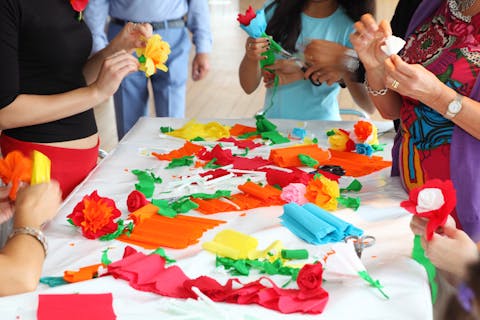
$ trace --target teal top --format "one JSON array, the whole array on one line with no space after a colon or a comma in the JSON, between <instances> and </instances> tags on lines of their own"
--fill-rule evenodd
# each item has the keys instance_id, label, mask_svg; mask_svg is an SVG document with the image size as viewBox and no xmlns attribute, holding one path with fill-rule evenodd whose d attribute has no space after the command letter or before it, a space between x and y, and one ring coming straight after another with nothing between
<instances>
[{"instance_id":1,"label":"teal top","mask_svg":"<svg viewBox=\"0 0 480 320\"><path fill-rule=\"evenodd\" d=\"M330 86L324 83L320 86L315 86L308 80L301 80L290 84L278 86L275 93L273 88L267 89L263 110L267 110L266 117L272 118L296 119L301 120L340 120L339 107L337 97L341 88L337 82ZM339 7L332 15L324 18L314 18L302 13L301 23L302 27L297 43L298 53L303 54L303 47L313 39L321 39L336 42L348 47L352 48L349 37L353 30L353 22L346 14L343 8ZM274 7L266 12L267 21L271 18L274 11ZM269 0L264 4L264 8L273 1ZM268 111L267 109L272 104Z\"/></svg>"}]
</instances>

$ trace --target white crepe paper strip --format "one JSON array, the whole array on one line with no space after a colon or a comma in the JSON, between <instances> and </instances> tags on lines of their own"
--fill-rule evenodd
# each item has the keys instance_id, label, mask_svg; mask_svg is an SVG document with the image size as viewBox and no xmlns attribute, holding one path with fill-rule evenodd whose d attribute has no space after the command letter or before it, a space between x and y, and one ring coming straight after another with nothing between
<instances>
[{"instance_id":1,"label":"white crepe paper strip","mask_svg":"<svg viewBox=\"0 0 480 320\"><path fill-rule=\"evenodd\" d=\"M406 43L406 41L401 38L391 35L385 39L385 44L381 46L381 50L387 55L389 56L391 55L396 54L403 48Z\"/></svg>"},{"instance_id":2,"label":"white crepe paper strip","mask_svg":"<svg viewBox=\"0 0 480 320\"><path fill-rule=\"evenodd\" d=\"M219 200L223 202L227 203L233 206L238 210L242 209L241 208L241 207L232 201L224 197L220 197Z\"/></svg>"},{"instance_id":3,"label":"white crepe paper strip","mask_svg":"<svg viewBox=\"0 0 480 320\"><path fill-rule=\"evenodd\" d=\"M445 200L443 194L441 190L437 188L426 188L422 190L418 194L416 210L418 213L422 213L437 210L441 208L445 204Z\"/></svg>"},{"instance_id":4,"label":"white crepe paper strip","mask_svg":"<svg viewBox=\"0 0 480 320\"><path fill-rule=\"evenodd\" d=\"M287 168L283 168L278 166L272 165L264 165L266 166L259 167L259 169L263 169L264 168L268 169L272 169L285 172L290 173L294 171L292 170Z\"/></svg>"}]
</instances>

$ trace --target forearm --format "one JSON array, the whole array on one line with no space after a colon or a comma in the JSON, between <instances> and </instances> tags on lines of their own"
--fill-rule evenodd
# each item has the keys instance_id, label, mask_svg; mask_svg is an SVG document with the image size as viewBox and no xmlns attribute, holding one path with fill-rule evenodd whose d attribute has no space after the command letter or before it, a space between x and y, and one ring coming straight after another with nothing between
<instances>
[{"instance_id":1,"label":"forearm","mask_svg":"<svg viewBox=\"0 0 480 320\"><path fill-rule=\"evenodd\" d=\"M38 240L31 236L20 234L9 240L5 246L0 252L0 268L2 271L0 274L0 296L16 294L35 290L37 286L40 277L45 254L42 246Z\"/></svg>"},{"instance_id":2,"label":"forearm","mask_svg":"<svg viewBox=\"0 0 480 320\"><path fill-rule=\"evenodd\" d=\"M400 109L402 105L402 100L401 96L397 93L393 91L386 88L387 92L383 95L378 95L370 94L371 100L383 118L391 120L399 119L400 115ZM367 70L366 77L368 82L368 86L372 89L377 91L385 89L384 77L382 73L374 70L370 71Z\"/></svg>"},{"instance_id":3,"label":"forearm","mask_svg":"<svg viewBox=\"0 0 480 320\"><path fill-rule=\"evenodd\" d=\"M363 84L357 82L350 79L350 77L345 77L344 81L351 95L354 102L369 114L373 114L375 111L375 106L369 96Z\"/></svg>"},{"instance_id":4,"label":"forearm","mask_svg":"<svg viewBox=\"0 0 480 320\"><path fill-rule=\"evenodd\" d=\"M103 96L94 86L90 86L77 89L64 93L52 95L30 95L24 94L20 95L8 106L0 110L0 130L27 126L49 122L61 119L86 111L107 98L107 96Z\"/></svg>"},{"instance_id":5,"label":"forearm","mask_svg":"<svg viewBox=\"0 0 480 320\"><path fill-rule=\"evenodd\" d=\"M250 60L246 57L244 57L240 65L239 70L239 78L242 89L248 94L252 93L259 86L261 79L261 70L258 62Z\"/></svg>"}]
</instances>

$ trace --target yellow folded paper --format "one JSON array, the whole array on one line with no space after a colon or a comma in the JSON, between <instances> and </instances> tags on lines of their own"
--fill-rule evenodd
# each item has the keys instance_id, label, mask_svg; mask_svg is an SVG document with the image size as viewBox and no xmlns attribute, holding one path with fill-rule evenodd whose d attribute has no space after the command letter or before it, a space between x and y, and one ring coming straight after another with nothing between
<instances>
[{"instance_id":1,"label":"yellow folded paper","mask_svg":"<svg viewBox=\"0 0 480 320\"><path fill-rule=\"evenodd\" d=\"M51 181L50 180L51 174L51 162L49 158L42 153L34 149L32 156L33 160L32 168L32 172L30 184L33 185Z\"/></svg>"},{"instance_id":2,"label":"yellow folded paper","mask_svg":"<svg viewBox=\"0 0 480 320\"><path fill-rule=\"evenodd\" d=\"M219 256L226 257L234 259L245 259L249 258L249 253L256 250L258 242L255 238L236 231L227 229L221 231L214 237L213 241L203 243L202 247L206 250L211 252Z\"/></svg>"}]
</instances>

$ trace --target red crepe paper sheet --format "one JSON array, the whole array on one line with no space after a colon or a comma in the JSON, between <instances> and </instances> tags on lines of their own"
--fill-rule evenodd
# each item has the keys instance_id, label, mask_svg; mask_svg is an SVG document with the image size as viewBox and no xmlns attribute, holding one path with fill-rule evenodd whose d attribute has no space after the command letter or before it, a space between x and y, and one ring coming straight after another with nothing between
<instances>
[{"instance_id":1,"label":"red crepe paper sheet","mask_svg":"<svg viewBox=\"0 0 480 320\"><path fill-rule=\"evenodd\" d=\"M111 293L107 293L105 294L39 294L39 304L37 312L37 319L40 320L109 320L117 319L112 306L113 298Z\"/></svg>"},{"instance_id":2,"label":"red crepe paper sheet","mask_svg":"<svg viewBox=\"0 0 480 320\"><path fill-rule=\"evenodd\" d=\"M246 170L255 170L261 167L272 164L271 163L271 161L266 160L260 157L249 158L243 157L234 157L233 162L233 166L235 169Z\"/></svg>"},{"instance_id":3,"label":"red crepe paper sheet","mask_svg":"<svg viewBox=\"0 0 480 320\"><path fill-rule=\"evenodd\" d=\"M304 171L294 167L290 168L291 172L287 172L268 168L258 170L266 172L266 177L268 184L273 186L277 185L282 188L292 183L301 183L305 185L312 179L312 175L311 175Z\"/></svg>"},{"instance_id":4,"label":"red crepe paper sheet","mask_svg":"<svg viewBox=\"0 0 480 320\"><path fill-rule=\"evenodd\" d=\"M403 201L400 205L408 211L413 214L423 218L427 218L428 220L426 232L426 238L428 241L432 239L434 232L440 227L444 226L450 213L453 211L456 205L456 193L452 181L448 180L444 181L437 179L429 180L421 187L410 190L409 200ZM433 194L422 196L422 192L435 189L440 190L443 197L444 198L439 201L444 203L438 208L429 208L426 206L434 204Z\"/></svg>"},{"instance_id":5,"label":"red crepe paper sheet","mask_svg":"<svg viewBox=\"0 0 480 320\"><path fill-rule=\"evenodd\" d=\"M220 145L216 145L211 151L203 151L196 155L202 160L207 161L211 161L212 159L216 159L215 164L222 166L233 164L234 169L249 170L254 170L258 168L266 165L271 164L271 162L260 157L250 158L234 156L233 155L231 150L226 150L222 149Z\"/></svg>"},{"instance_id":6,"label":"red crepe paper sheet","mask_svg":"<svg viewBox=\"0 0 480 320\"><path fill-rule=\"evenodd\" d=\"M368 156L351 152L337 151L330 149L331 158L325 161L321 161L319 165L337 165L342 167L345 171L345 176L357 177L364 176L391 166L391 161L385 161L382 157L376 156Z\"/></svg>"},{"instance_id":7,"label":"red crepe paper sheet","mask_svg":"<svg viewBox=\"0 0 480 320\"><path fill-rule=\"evenodd\" d=\"M307 155L321 163L327 161L330 157L329 151L321 149L318 145L314 144L306 145L294 146L285 148L273 149L271 150L269 160L281 167L298 167L303 165L298 156L301 154Z\"/></svg>"},{"instance_id":8,"label":"red crepe paper sheet","mask_svg":"<svg viewBox=\"0 0 480 320\"><path fill-rule=\"evenodd\" d=\"M215 227L225 221L179 215L174 218L165 217L157 214L159 208L151 204L147 205L130 214L129 218L133 220L135 224L133 231L128 235L124 234L117 238L117 240L137 245L147 249L155 249L159 247L165 247L178 249L182 249L198 242L204 232Z\"/></svg>"},{"instance_id":9,"label":"red crepe paper sheet","mask_svg":"<svg viewBox=\"0 0 480 320\"><path fill-rule=\"evenodd\" d=\"M262 144L260 143L255 143L254 141L250 140L238 140L234 138L230 137L231 138L223 138L217 141L224 142L231 142L236 146L239 148L252 150L258 147L262 146Z\"/></svg>"},{"instance_id":10,"label":"red crepe paper sheet","mask_svg":"<svg viewBox=\"0 0 480 320\"><path fill-rule=\"evenodd\" d=\"M152 155L156 157L157 159L171 161L176 158L181 158L185 156L191 156L196 154L206 149L204 147L187 141L181 148L177 149L165 154L160 154L152 151Z\"/></svg>"},{"instance_id":11,"label":"red crepe paper sheet","mask_svg":"<svg viewBox=\"0 0 480 320\"><path fill-rule=\"evenodd\" d=\"M128 281L131 286L138 290L156 293L165 296L177 298L198 298L191 288L195 287L214 301L241 304L255 304L284 313L300 312L314 314L322 313L328 301L328 293L321 287L322 271L321 265L309 268L303 272L301 271L297 280L300 289L282 289L276 286L272 280L266 277L250 283L242 284L236 279L230 279L224 286L206 275L195 279L189 279L178 266L165 267L165 259L157 255L147 255L129 249L130 255L126 256L121 260L108 265L108 273L114 277ZM239 288L233 288L234 283L238 284Z\"/></svg>"}]
</instances>

